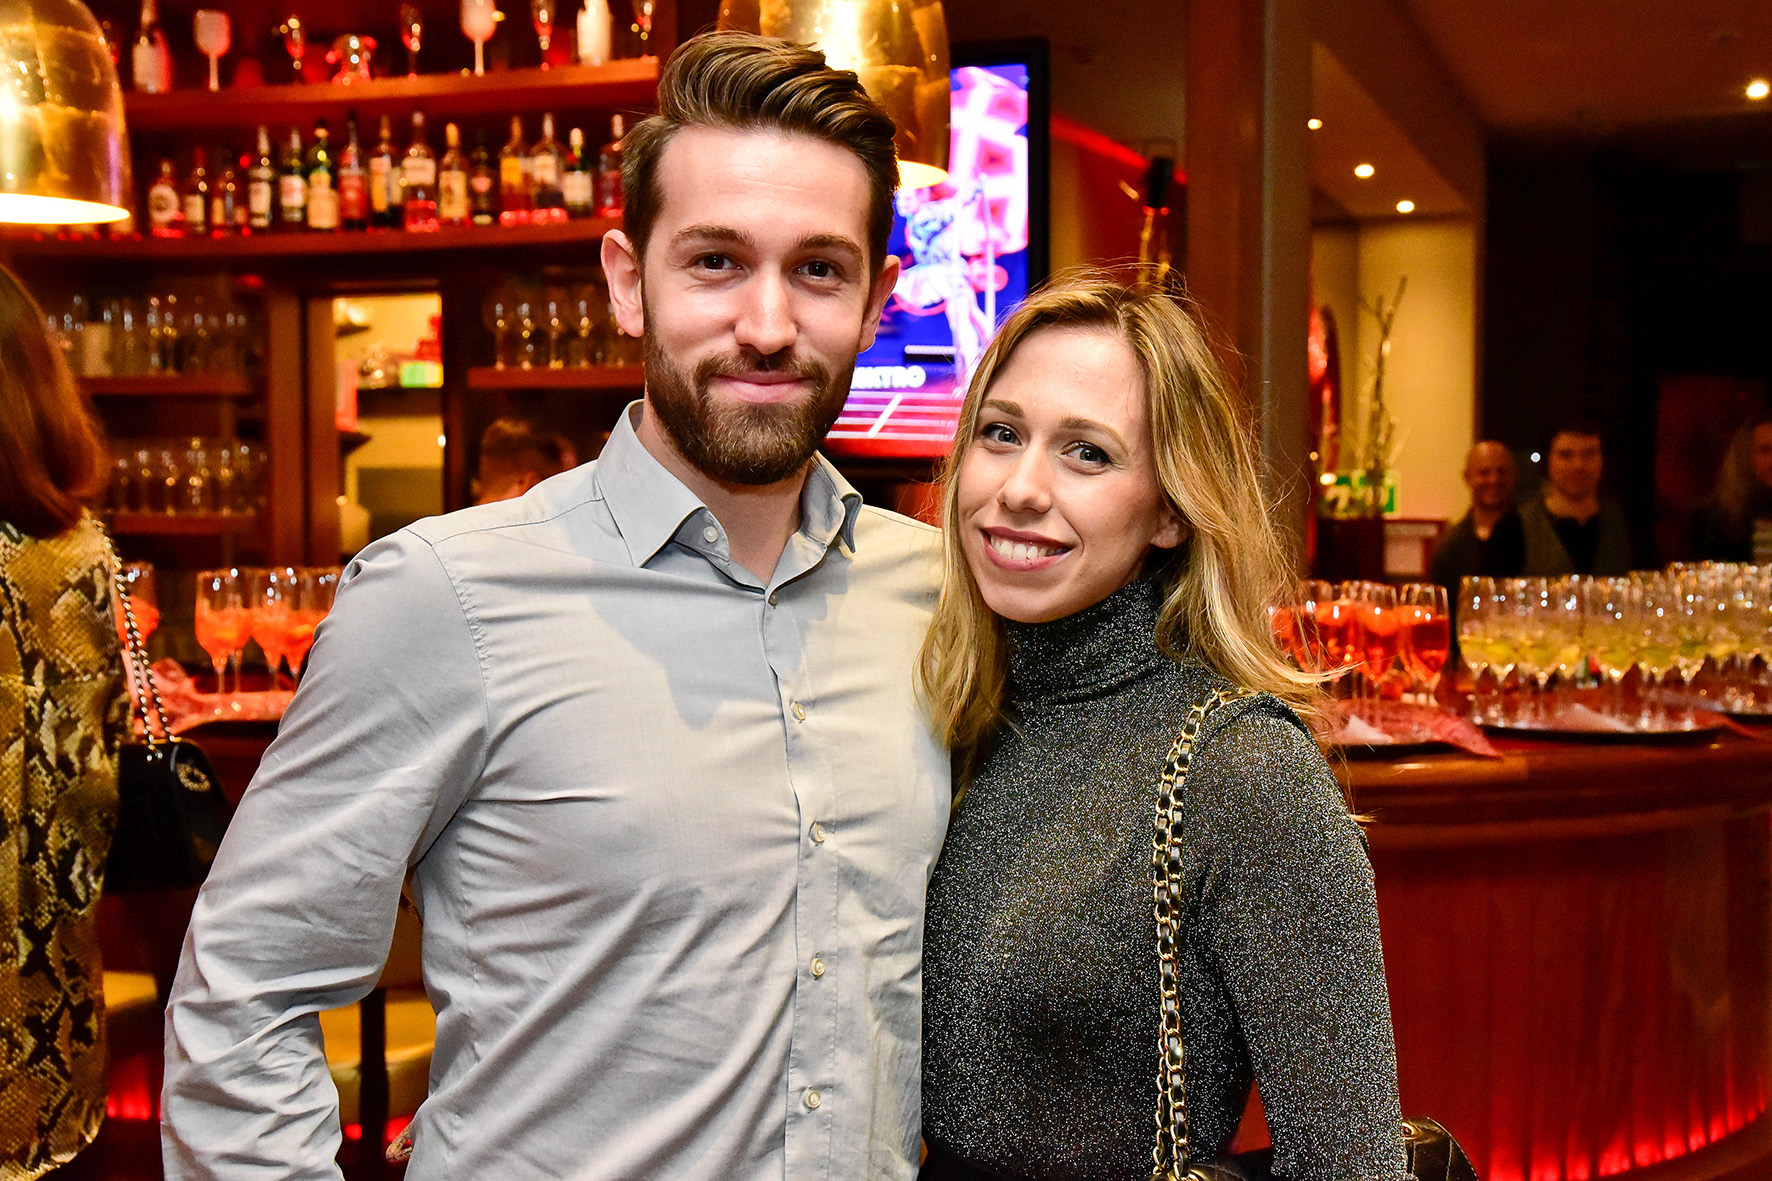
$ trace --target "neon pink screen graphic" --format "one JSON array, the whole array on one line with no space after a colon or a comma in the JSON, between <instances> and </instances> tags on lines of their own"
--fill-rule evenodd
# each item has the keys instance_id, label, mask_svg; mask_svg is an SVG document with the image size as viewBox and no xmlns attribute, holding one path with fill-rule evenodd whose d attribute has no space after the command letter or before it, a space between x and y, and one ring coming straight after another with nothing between
<instances>
[{"instance_id":1,"label":"neon pink screen graphic","mask_svg":"<svg viewBox=\"0 0 1772 1181\"><path fill-rule=\"evenodd\" d=\"M1028 69L1022 65L959 68L952 70L951 143L948 181L935 187L900 191L890 249L900 257L901 276L888 302L875 344L859 356L850 396L826 443L833 454L903 458L941 456L951 445L967 380L998 324L1027 295L1030 185Z\"/></svg>"}]
</instances>

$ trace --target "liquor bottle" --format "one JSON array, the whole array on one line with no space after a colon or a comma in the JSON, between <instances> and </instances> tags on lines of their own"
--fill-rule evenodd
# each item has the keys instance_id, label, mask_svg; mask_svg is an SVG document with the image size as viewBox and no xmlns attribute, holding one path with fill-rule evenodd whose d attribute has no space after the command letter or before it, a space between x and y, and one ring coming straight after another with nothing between
<instances>
[{"instance_id":1,"label":"liquor bottle","mask_svg":"<svg viewBox=\"0 0 1772 1181\"><path fill-rule=\"evenodd\" d=\"M602 217L617 218L621 216L623 203L622 180L622 140L626 134L623 116L617 114L612 117L610 141L603 146L598 157L597 214Z\"/></svg>"},{"instance_id":2,"label":"liquor bottle","mask_svg":"<svg viewBox=\"0 0 1772 1181\"><path fill-rule=\"evenodd\" d=\"M565 204L560 182L562 169L560 145L555 138L552 113L544 113L542 120L542 135L530 150L530 160L532 203L532 220L536 222L563 221L566 217Z\"/></svg>"},{"instance_id":3,"label":"liquor bottle","mask_svg":"<svg viewBox=\"0 0 1772 1181\"><path fill-rule=\"evenodd\" d=\"M157 177L146 192L147 219L150 235L157 237L183 237L183 213L176 174L171 159L162 159Z\"/></svg>"},{"instance_id":4,"label":"liquor bottle","mask_svg":"<svg viewBox=\"0 0 1772 1181\"><path fill-rule=\"evenodd\" d=\"M338 155L337 177L340 221L342 228L348 231L358 231L367 227L369 215L368 175L365 168L356 115L353 111L347 114L347 142Z\"/></svg>"},{"instance_id":5,"label":"liquor bottle","mask_svg":"<svg viewBox=\"0 0 1772 1181\"><path fill-rule=\"evenodd\" d=\"M200 146L192 150L192 167L183 187L181 205L185 236L198 237L207 236L209 229L209 209L210 187L208 178L206 149Z\"/></svg>"},{"instance_id":6,"label":"liquor bottle","mask_svg":"<svg viewBox=\"0 0 1772 1181\"><path fill-rule=\"evenodd\" d=\"M415 110L412 115L412 140L402 161L401 176L403 191L404 228L409 231L433 231L438 228L437 211L437 160L425 141L425 119L422 111Z\"/></svg>"},{"instance_id":7,"label":"liquor bottle","mask_svg":"<svg viewBox=\"0 0 1772 1181\"><path fill-rule=\"evenodd\" d=\"M337 230L340 217L339 195L335 186L335 168L330 146L329 129L322 118L317 121L314 133L315 141L308 153L306 162L307 198L307 225L310 230L330 232Z\"/></svg>"},{"instance_id":8,"label":"liquor bottle","mask_svg":"<svg viewBox=\"0 0 1772 1181\"><path fill-rule=\"evenodd\" d=\"M247 199L247 226L250 231L264 231L271 229L273 217L272 210L276 185L276 168L271 153L271 145L267 126L259 125L257 136L257 155L248 170Z\"/></svg>"},{"instance_id":9,"label":"liquor bottle","mask_svg":"<svg viewBox=\"0 0 1772 1181\"><path fill-rule=\"evenodd\" d=\"M211 186L210 213L210 233L215 236L223 236L240 233L245 224L245 208L241 203L236 163L231 160L224 167L219 177Z\"/></svg>"},{"instance_id":10,"label":"liquor bottle","mask_svg":"<svg viewBox=\"0 0 1772 1181\"><path fill-rule=\"evenodd\" d=\"M500 152L500 225L526 224L529 220L532 204L530 188L530 157L523 140L521 117L514 115L511 122L512 136Z\"/></svg>"},{"instance_id":11,"label":"liquor bottle","mask_svg":"<svg viewBox=\"0 0 1772 1181\"><path fill-rule=\"evenodd\" d=\"M446 150L438 166L437 195L437 214L440 225L459 226L468 224L470 212L468 190L467 160L461 150L459 128L451 121L445 128Z\"/></svg>"},{"instance_id":12,"label":"liquor bottle","mask_svg":"<svg viewBox=\"0 0 1772 1181\"><path fill-rule=\"evenodd\" d=\"M172 89L172 68L170 52L164 32L157 18L157 0L142 0L140 28L132 50L132 68L134 89L147 93L164 93Z\"/></svg>"},{"instance_id":13,"label":"liquor bottle","mask_svg":"<svg viewBox=\"0 0 1772 1181\"><path fill-rule=\"evenodd\" d=\"M301 230L306 224L307 187L299 128L291 127L278 176L278 202L279 206L278 229L287 231Z\"/></svg>"},{"instance_id":14,"label":"liquor bottle","mask_svg":"<svg viewBox=\"0 0 1772 1181\"><path fill-rule=\"evenodd\" d=\"M562 196L566 213L571 219L591 218L596 212L595 182L586 157L583 130L574 126L569 133L569 148L561 178Z\"/></svg>"},{"instance_id":15,"label":"liquor bottle","mask_svg":"<svg viewBox=\"0 0 1772 1181\"><path fill-rule=\"evenodd\" d=\"M375 153L369 158L369 192L371 224L379 228L398 228L402 223L400 181L394 155L389 116L383 115L380 120L379 141Z\"/></svg>"},{"instance_id":16,"label":"liquor bottle","mask_svg":"<svg viewBox=\"0 0 1772 1181\"><path fill-rule=\"evenodd\" d=\"M482 129L476 133L476 146L472 154L468 181L471 223L477 226L490 226L498 223L497 175L486 146L485 134Z\"/></svg>"}]
</instances>

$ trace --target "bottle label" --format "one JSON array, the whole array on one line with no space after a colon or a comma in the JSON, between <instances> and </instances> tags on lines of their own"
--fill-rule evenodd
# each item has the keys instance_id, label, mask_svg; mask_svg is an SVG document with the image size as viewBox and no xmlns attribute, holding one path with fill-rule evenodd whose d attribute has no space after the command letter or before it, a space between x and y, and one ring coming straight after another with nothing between
<instances>
[{"instance_id":1,"label":"bottle label","mask_svg":"<svg viewBox=\"0 0 1772 1181\"><path fill-rule=\"evenodd\" d=\"M436 183L436 163L434 159L419 157L408 157L402 163L402 174L407 187L430 186Z\"/></svg>"},{"instance_id":2,"label":"bottle label","mask_svg":"<svg viewBox=\"0 0 1772 1181\"><path fill-rule=\"evenodd\" d=\"M149 189L147 197L147 208L149 224L152 228L163 229L171 226L177 221L180 209L180 203L175 188L166 184L156 184Z\"/></svg>"},{"instance_id":3,"label":"bottle label","mask_svg":"<svg viewBox=\"0 0 1772 1181\"><path fill-rule=\"evenodd\" d=\"M526 176L525 157L507 156L500 159L500 181L502 189L509 191L526 188Z\"/></svg>"},{"instance_id":4,"label":"bottle label","mask_svg":"<svg viewBox=\"0 0 1772 1181\"><path fill-rule=\"evenodd\" d=\"M331 230L337 228L339 217L339 194L330 186L330 178L317 172L309 189L307 218L310 228L318 230Z\"/></svg>"},{"instance_id":5,"label":"bottle label","mask_svg":"<svg viewBox=\"0 0 1772 1181\"><path fill-rule=\"evenodd\" d=\"M493 179L490 174L482 172L474 174L468 180L469 189L477 197L486 197L490 195L493 189Z\"/></svg>"},{"instance_id":6,"label":"bottle label","mask_svg":"<svg viewBox=\"0 0 1772 1181\"><path fill-rule=\"evenodd\" d=\"M205 231L207 220L207 203L203 195L194 193L185 195L183 199L183 210L188 229L193 232L200 233Z\"/></svg>"},{"instance_id":7,"label":"bottle label","mask_svg":"<svg viewBox=\"0 0 1772 1181\"><path fill-rule=\"evenodd\" d=\"M391 157L383 156L372 157L370 164L371 181L368 192L371 209L376 213L385 213L390 205L390 193L393 174Z\"/></svg>"},{"instance_id":8,"label":"bottle label","mask_svg":"<svg viewBox=\"0 0 1772 1181\"><path fill-rule=\"evenodd\" d=\"M301 176L292 174L279 177L279 203L286 209L300 210L305 206L307 195L307 183Z\"/></svg>"},{"instance_id":9,"label":"bottle label","mask_svg":"<svg viewBox=\"0 0 1772 1181\"><path fill-rule=\"evenodd\" d=\"M556 158L550 154L542 153L531 157L531 174L536 185L541 186L554 186L557 182L558 164Z\"/></svg>"},{"instance_id":10,"label":"bottle label","mask_svg":"<svg viewBox=\"0 0 1772 1181\"><path fill-rule=\"evenodd\" d=\"M573 170L565 173L561 180L562 195L568 208L588 210L592 205L594 198L592 177L588 172Z\"/></svg>"},{"instance_id":11,"label":"bottle label","mask_svg":"<svg viewBox=\"0 0 1772 1181\"><path fill-rule=\"evenodd\" d=\"M367 219L368 195L365 175L361 169L347 169L340 172L338 189L339 212L342 220L353 224Z\"/></svg>"},{"instance_id":12,"label":"bottle label","mask_svg":"<svg viewBox=\"0 0 1772 1181\"><path fill-rule=\"evenodd\" d=\"M226 230L230 225L233 219L230 215L230 204L223 193L216 193L211 197L209 221L212 227L217 230Z\"/></svg>"},{"instance_id":13,"label":"bottle label","mask_svg":"<svg viewBox=\"0 0 1772 1181\"><path fill-rule=\"evenodd\" d=\"M466 220L468 215L467 177L463 171L451 169L440 174L438 185L438 214L441 221L448 223L458 223Z\"/></svg>"},{"instance_id":14,"label":"bottle label","mask_svg":"<svg viewBox=\"0 0 1772 1181\"><path fill-rule=\"evenodd\" d=\"M271 212L272 196L272 183L266 178L252 178L248 185L248 213L256 224L265 224Z\"/></svg>"}]
</instances>

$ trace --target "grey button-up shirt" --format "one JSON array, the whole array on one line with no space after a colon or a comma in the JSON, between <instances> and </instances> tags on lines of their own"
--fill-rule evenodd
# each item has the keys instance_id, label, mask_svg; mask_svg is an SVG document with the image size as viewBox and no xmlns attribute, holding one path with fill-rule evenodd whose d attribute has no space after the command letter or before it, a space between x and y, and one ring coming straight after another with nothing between
<instances>
[{"instance_id":1,"label":"grey button-up shirt","mask_svg":"<svg viewBox=\"0 0 1772 1181\"><path fill-rule=\"evenodd\" d=\"M948 768L915 698L912 671L939 579L936 531L868 507L821 458L801 498L802 523L767 586L732 561L720 522L640 446L626 414L600 459L513 500L422 522L372 545L356 558L313 650L305 680L240 809L196 909L168 1019L164 1141L168 1177L336 1177L337 1113L315 1014L358 999L376 982L409 866L424 919L424 969L438 1024L429 1098L418 1113L409 1178L865 1179L914 1177L919 1126L920 969L924 891L942 840L949 801Z\"/></svg>"}]
</instances>

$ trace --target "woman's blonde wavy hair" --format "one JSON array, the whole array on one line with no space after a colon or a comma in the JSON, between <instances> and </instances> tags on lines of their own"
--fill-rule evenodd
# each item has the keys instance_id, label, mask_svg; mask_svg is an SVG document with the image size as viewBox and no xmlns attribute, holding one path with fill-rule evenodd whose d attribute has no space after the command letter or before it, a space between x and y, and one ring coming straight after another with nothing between
<instances>
[{"instance_id":1,"label":"woman's blonde wavy hair","mask_svg":"<svg viewBox=\"0 0 1772 1181\"><path fill-rule=\"evenodd\" d=\"M1008 648L1002 620L985 603L961 549L957 508L958 473L976 433L981 403L1018 346L1038 331L1057 328L1110 332L1132 349L1147 396L1158 481L1168 506L1183 523L1184 542L1173 550L1152 550L1144 572L1158 580L1163 596L1154 639L1172 660L1199 659L1236 685L1271 693L1310 719L1320 713L1319 677L1299 671L1283 658L1272 637L1268 608L1295 597L1295 571L1289 550L1269 515L1253 435L1195 317L1168 293L1139 289L1097 272L1062 277L1026 301L1008 318L978 364L964 400L954 446L941 473L944 538L944 585L920 656L919 683L937 732L954 750L960 788L1004 722Z\"/></svg>"}]
</instances>

